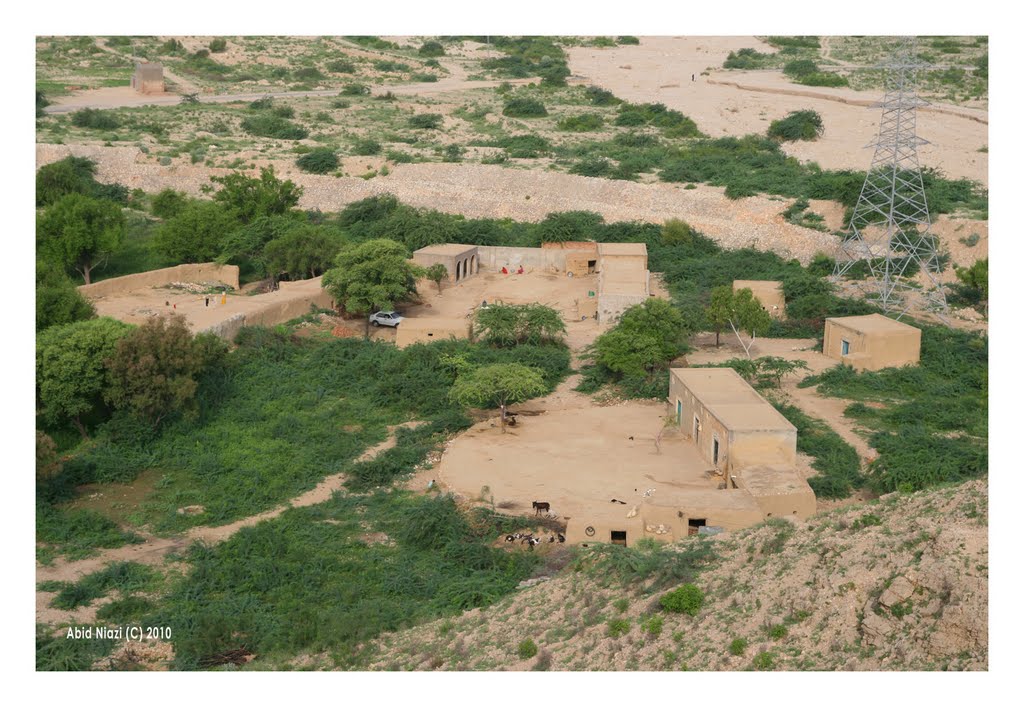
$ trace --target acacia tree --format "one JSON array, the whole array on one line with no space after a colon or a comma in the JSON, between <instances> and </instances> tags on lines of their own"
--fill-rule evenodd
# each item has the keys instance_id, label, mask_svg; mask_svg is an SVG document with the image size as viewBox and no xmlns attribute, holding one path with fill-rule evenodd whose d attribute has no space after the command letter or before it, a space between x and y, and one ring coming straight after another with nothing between
<instances>
[{"instance_id":1,"label":"acacia tree","mask_svg":"<svg viewBox=\"0 0 1024 707\"><path fill-rule=\"evenodd\" d=\"M733 293L728 305L728 316L727 320L738 341L743 348L748 359L751 358L750 351L755 341L758 332L764 333L770 327L771 317L748 287ZM749 343L744 341L741 332L745 332L750 338Z\"/></svg>"},{"instance_id":2,"label":"acacia tree","mask_svg":"<svg viewBox=\"0 0 1024 707\"><path fill-rule=\"evenodd\" d=\"M541 372L535 368L516 363L484 365L470 372L459 375L449 392L450 399L463 406L480 408L489 407L498 407L501 412L501 429L504 434L508 406L521 402L544 393L547 389Z\"/></svg>"},{"instance_id":3,"label":"acacia tree","mask_svg":"<svg viewBox=\"0 0 1024 707\"><path fill-rule=\"evenodd\" d=\"M222 205L211 201L197 200L186 205L172 217L167 220L158 228L154 241L157 248L161 253L176 262L191 263L206 262L214 259L221 253L228 235L239 226L236 215Z\"/></svg>"},{"instance_id":4,"label":"acacia tree","mask_svg":"<svg viewBox=\"0 0 1024 707\"><path fill-rule=\"evenodd\" d=\"M488 344L500 347L514 346L521 343L539 344L548 341L559 341L566 331L564 322L556 310L545 305L538 304L516 305L502 305L498 304L477 310L475 320L475 328L481 335L483 341Z\"/></svg>"},{"instance_id":5,"label":"acacia tree","mask_svg":"<svg viewBox=\"0 0 1024 707\"><path fill-rule=\"evenodd\" d=\"M42 214L37 223L37 244L40 252L67 269L73 269L81 274L86 284L90 284L92 270L102 264L106 259L122 242L125 232L125 219L121 207L111 201L96 199L77 193L71 193L62 197Z\"/></svg>"},{"instance_id":6,"label":"acacia tree","mask_svg":"<svg viewBox=\"0 0 1024 707\"><path fill-rule=\"evenodd\" d=\"M374 239L347 247L340 252L335 261L336 267L324 273L322 284L340 308L349 313L366 316L379 309L391 309L395 303L415 292L415 279L423 274L424 269L408 261L406 248L401 244L388 239ZM369 323L368 318L365 322L365 336L369 337Z\"/></svg>"},{"instance_id":7,"label":"acacia tree","mask_svg":"<svg viewBox=\"0 0 1024 707\"><path fill-rule=\"evenodd\" d=\"M156 428L165 417L186 408L194 399L198 386L198 377L203 371L226 353L226 345L213 334L201 334L194 337L189 330L184 317L179 315L170 317L152 317L144 324L119 340L107 362L109 384L104 393L104 399L116 409L127 409Z\"/></svg>"},{"instance_id":8,"label":"acacia tree","mask_svg":"<svg viewBox=\"0 0 1024 707\"><path fill-rule=\"evenodd\" d=\"M426 268L425 276L436 284L439 294L441 291L441 282L450 278L446 266L441 263L435 263Z\"/></svg>"},{"instance_id":9,"label":"acacia tree","mask_svg":"<svg viewBox=\"0 0 1024 707\"><path fill-rule=\"evenodd\" d=\"M88 436L83 418L99 409L107 380L106 362L113 353L119 340L132 330L131 326L110 318L103 317L50 328L38 334L36 350L36 369L37 403L40 414L53 423L71 420L84 439Z\"/></svg>"},{"instance_id":10,"label":"acacia tree","mask_svg":"<svg viewBox=\"0 0 1024 707\"><path fill-rule=\"evenodd\" d=\"M40 260L36 266L36 330L41 331L51 326L70 323L95 317L95 310L92 304L79 292L65 272L59 267Z\"/></svg>"}]
</instances>

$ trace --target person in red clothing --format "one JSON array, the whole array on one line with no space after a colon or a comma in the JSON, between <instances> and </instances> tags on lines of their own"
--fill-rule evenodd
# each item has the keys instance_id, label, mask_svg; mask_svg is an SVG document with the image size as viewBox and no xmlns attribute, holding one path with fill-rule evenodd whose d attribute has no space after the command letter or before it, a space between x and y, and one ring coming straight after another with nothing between
<instances>
[{"instance_id":1,"label":"person in red clothing","mask_svg":"<svg viewBox=\"0 0 1024 707\"><path fill-rule=\"evenodd\" d=\"M518 270L517 273L518 274L524 274L524 269L522 265L520 265Z\"/></svg>"},{"instance_id":2,"label":"person in red clothing","mask_svg":"<svg viewBox=\"0 0 1024 707\"><path fill-rule=\"evenodd\" d=\"M501 273L507 275L508 273L508 272L507 268L503 266L501 270Z\"/></svg>"}]
</instances>

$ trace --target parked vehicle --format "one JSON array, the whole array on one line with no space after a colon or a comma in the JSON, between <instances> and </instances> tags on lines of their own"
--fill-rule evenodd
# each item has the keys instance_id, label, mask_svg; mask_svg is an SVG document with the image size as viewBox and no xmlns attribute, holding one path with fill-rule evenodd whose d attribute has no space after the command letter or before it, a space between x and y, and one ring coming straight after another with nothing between
<instances>
[{"instance_id":1,"label":"parked vehicle","mask_svg":"<svg viewBox=\"0 0 1024 707\"><path fill-rule=\"evenodd\" d=\"M370 315L370 324L374 326L382 326L397 327L404 318L398 313L393 311L387 312L381 311Z\"/></svg>"}]
</instances>

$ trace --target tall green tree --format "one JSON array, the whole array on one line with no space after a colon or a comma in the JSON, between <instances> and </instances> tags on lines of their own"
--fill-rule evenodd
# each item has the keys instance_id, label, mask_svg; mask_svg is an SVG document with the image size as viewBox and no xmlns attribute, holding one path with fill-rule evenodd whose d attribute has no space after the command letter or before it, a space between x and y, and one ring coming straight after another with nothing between
<instances>
[{"instance_id":1,"label":"tall green tree","mask_svg":"<svg viewBox=\"0 0 1024 707\"><path fill-rule=\"evenodd\" d=\"M77 289L63 269L39 259L36 265L36 330L41 331L51 326L66 324L95 317L95 308Z\"/></svg>"},{"instance_id":2,"label":"tall green tree","mask_svg":"<svg viewBox=\"0 0 1024 707\"><path fill-rule=\"evenodd\" d=\"M450 278L446 266L441 263L435 263L426 268L425 273L426 278L436 283L439 294L441 291L441 282Z\"/></svg>"},{"instance_id":3,"label":"tall green tree","mask_svg":"<svg viewBox=\"0 0 1024 707\"><path fill-rule=\"evenodd\" d=\"M344 248L337 256L334 268L324 274L322 284L341 308L350 313L366 316L379 309L391 309L395 303L415 292L415 279L423 274L423 268L409 262L407 249L401 244L388 239L374 239ZM369 323L367 319L365 335L369 336Z\"/></svg>"},{"instance_id":4,"label":"tall green tree","mask_svg":"<svg viewBox=\"0 0 1024 707\"><path fill-rule=\"evenodd\" d=\"M516 363L508 364L493 364L480 367L458 377L449 392L450 399L463 406L480 408L497 407L501 410L501 428L504 433L508 406L545 393L547 389L541 372L535 368Z\"/></svg>"},{"instance_id":5,"label":"tall green tree","mask_svg":"<svg viewBox=\"0 0 1024 707\"><path fill-rule=\"evenodd\" d=\"M66 420L72 421L84 439L88 437L85 420L102 408L102 396L107 384L107 361L114 352L118 341L131 331L131 326L110 318L102 317L49 328L37 335L36 362L37 405L40 414L51 423L58 424Z\"/></svg>"},{"instance_id":6,"label":"tall green tree","mask_svg":"<svg viewBox=\"0 0 1024 707\"><path fill-rule=\"evenodd\" d=\"M116 409L126 409L155 428L168 416L186 409L194 400L198 387L199 374L226 354L226 345L213 334L192 335L183 316L152 317L144 324L117 341L114 350L106 362L109 382L104 392L104 399Z\"/></svg>"},{"instance_id":7,"label":"tall green tree","mask_svg":"<svg viewBox=\"0 0 1024 707\"><path fill-rule=\"evenodd\" d=\"M743 348L748 359L752 358L749 351L755 342L758 333L764 334L771 325L771 317L749 288L745 288L734 292L729 304L727 320L737 339ZM744 341L740 333L745 333L751 338L749 342Z\"/></svg>"},{"instance_id":8,"label":"tall green tree","mask_svg":"<svg viewBox=\"0 0 1024 707\"><path fill-rule=\"evenodd\" d=\"M36 207L44 207L55 203L68 194L74 193L90 195L95 185L94 177L96 166L95 162L87 158L71 156L40 167L36 174Z\"/></svg>"},{"instance_id":9,"label":"tall green tree","mask_svg":"<svg viewBox=\"0 0 1024 707\"><path fill-rule=\"evenodd\" d=\"M642 304L633 306L625 311L615 327L601 335L595 342L593 348L595 362L618 374L626 376L650 376L655 372L662 369L685 349L685 333L681 313L666 300L658 298L650 298Z\"/></svg>"},{"instance_id":10,"label":"tall green tree","mask_svg":"<svg viewBox=\"0 0 1024 707\"><path fill-rule=\"evenodd\" d=\"M343 238L340 232L328 227L309 224L301 224L294 227L283 235L267 243L263 253L269 273L276 276L286 272L291 279L313 278L324 273L334 261L343 245Z\"/></svg>"},{"instance_id":11,"label":"tall green tree","mask_svg":"<svg viewBox=\"0 0 1024 707\"><path fill-rule=\"evenodd\" d=\"M720 347L720 333L728 323L730 314L730 309L733 295L732 288L727 285L712 288L709 305L706 307L705 312L708 320L712 325L716 334L716 347Z\"/></svg>"},{"instance_id":12,"label":"tall green tree","mask_svg":"<svg viewBox=\"0 0 1024 707\"><path fill-rule=\"evenodd\" d=\"M86 284L90 284L93 269L100 266L112 252L118 248L124 238L126 223L121 207L110 201L96 199L77 193L72 193L64 196L44 211L37 221L37 245L39 253L67 269L71 269L81 274Z\"/></svg>"},{"instance_id":13,"label":"tall green tree","mask_svg":"<svg viewBox=\"0 0 1024 707\"><path fill-rule=\"evenodd\" d=\"M273 167L261 168L258 179L237 171L227 176L211 177L211 181L222 186L212 195L215 201L226 206L235 212L243 223L248 223L260 216L283 215L296 206L303 192L303 188L294 184L291 180L281 180L275 174Z\"/></svg>"},{"instance_id":14,"label":"tall green tree","mask_svg":"<svg viewBox=\"0 0 1024 707\"><path fill-rule=\"evenodd\" d=\"M225 209L223 205L211 201L197 200L186 205L174 216L159 226L154 241L156 248L164 255L176 263L195 263L212 261L220 255L232 231L238 228L238 219L230 209Z\"/></svg>"},{"instance_id":15,"label":"tall green tree","mask_svg":"<svg viewBox=\"0 0 1024 707\"><path fill-rule=\"evenodd\" d=\"M565 324L558 312L552 308L542 304L510 305L498 304L477 310L475 317L475 327L482 340L487 344L500 347L514 346L523 343L537 344L560 340L566 331Z\"/></svg>"}]
</instances>

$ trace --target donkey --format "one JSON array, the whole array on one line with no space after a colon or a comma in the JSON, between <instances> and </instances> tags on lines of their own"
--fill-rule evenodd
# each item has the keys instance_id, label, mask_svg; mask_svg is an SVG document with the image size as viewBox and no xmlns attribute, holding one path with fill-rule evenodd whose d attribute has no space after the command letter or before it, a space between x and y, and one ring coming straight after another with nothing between
<instances>
[{"instance_id":1,"label":"donkey","mask_svg":"<svg viewBox=\"0 0 1024 707\"><path fill-rule=\"evenodd\" d=\"M532 506L535 510L535 515L538 515L542 511L549 514L550 512L550 502L543 502L533 501Z\"/></svg>"}]
</instances>

